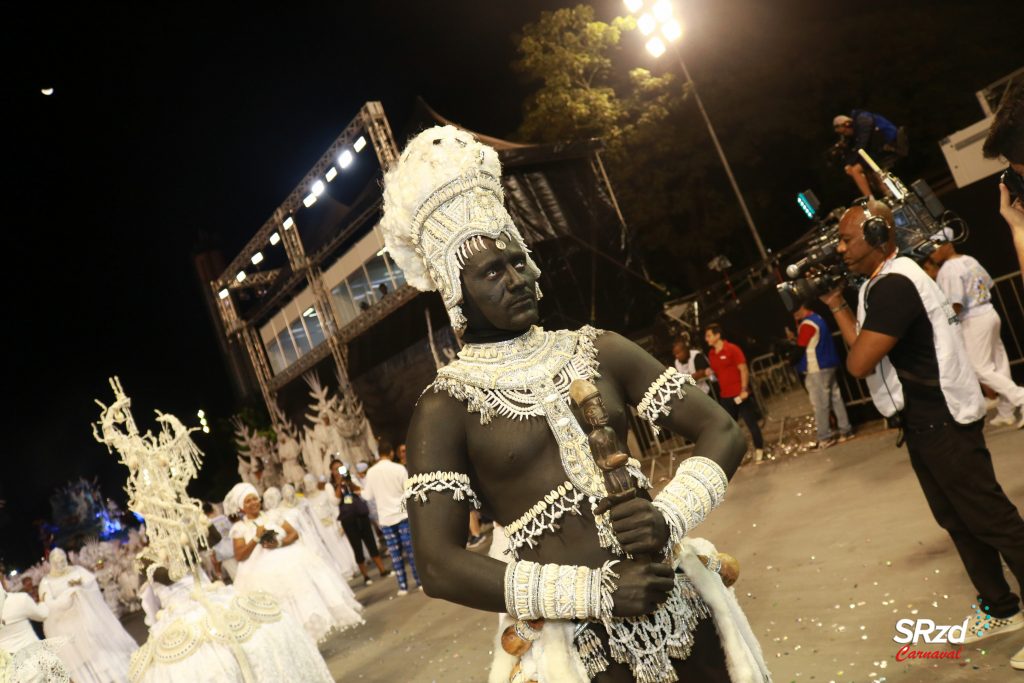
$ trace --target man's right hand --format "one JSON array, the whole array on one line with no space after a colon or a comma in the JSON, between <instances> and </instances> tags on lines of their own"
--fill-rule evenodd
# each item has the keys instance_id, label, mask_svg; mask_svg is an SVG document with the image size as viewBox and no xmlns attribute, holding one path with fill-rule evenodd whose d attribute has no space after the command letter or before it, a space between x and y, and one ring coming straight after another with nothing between
<instances>
[{"instance_id":1,"label":"man's right hand","mask_svg":"<svg viewBox=\"0 0 1024 683\"><path fill-rule=\"evenodd\" d=\"M1024 239L1024 201L1020 198L1011 203L1009 189L1002 183L999 184L1000 198L1000 213L1009 225L1016 240Z\"/></svg>"},{"instance_id":2,"label":"man's right hand","mask_svg":"<svg viewBox=\"0 0 1024 683\"><path fill-rule=\"evenodd\" d=\"M631 560L623 560L612 568L619 576L616 589L613 594L613 615L617 617L629 617L650 614L666 601L674 586L674 570L666 564L639 562Z\"/></svg>"}]
</instances>

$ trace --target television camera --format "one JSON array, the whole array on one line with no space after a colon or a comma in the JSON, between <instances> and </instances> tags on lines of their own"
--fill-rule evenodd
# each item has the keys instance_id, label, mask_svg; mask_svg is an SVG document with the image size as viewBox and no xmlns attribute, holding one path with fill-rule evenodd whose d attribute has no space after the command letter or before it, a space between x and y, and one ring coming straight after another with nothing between
<instances>
[{"instance_id":1,"label":"television camera","mask_svg":"<svg viewBox=\"0 0 1024 683\"><path fill-rule=\"evenodd\" d=\"M946 210L924 180L918 180L912 183L909 190L895 174L882 170L863 149L860 154L885 190L886 195L881 200L892 210L894 232L899 256L909 256L919 262L927 258L942 241L962 242L966 238L968 230L965 222L951 211ZM817 227L815 232L797 254L799 258L787 266L786 275L791 281L778 284L777 290L787 310L793 311L803 303L818 297L845 283L854 285L859 276L849 272L838 252L838 222L847 207L839 207L823 218L816 219ZM813 194L808 191L798 195L798 202L806 214L813 218L818 213ZM946 231L948 227L952 233L952 239Z\"/></svg>"}]
</instances>

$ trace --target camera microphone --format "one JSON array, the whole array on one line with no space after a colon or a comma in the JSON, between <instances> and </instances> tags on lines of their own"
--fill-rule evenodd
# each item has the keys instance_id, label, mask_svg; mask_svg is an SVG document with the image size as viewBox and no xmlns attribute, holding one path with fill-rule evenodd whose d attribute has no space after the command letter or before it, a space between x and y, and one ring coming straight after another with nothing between
<instances>
[{"instance_id":1,"label":"camera microphone","mask_svg":"<svg viewBox=\"0 0 1024 683\"><path fill-rule=\"evenodd\" d=\"M805 257L790 265L786 269L787 276L791 279L796 279L809 267L823 263L830 260L835 254L837 245L837 241L829 241L822 244L817 248L809 252Z\"/></svg>"}]
</instances>

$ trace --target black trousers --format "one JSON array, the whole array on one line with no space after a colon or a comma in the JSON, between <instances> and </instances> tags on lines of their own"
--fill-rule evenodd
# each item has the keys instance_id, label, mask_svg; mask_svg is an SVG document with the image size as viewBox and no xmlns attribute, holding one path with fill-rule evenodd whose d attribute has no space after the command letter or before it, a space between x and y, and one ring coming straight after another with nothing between
<instances>
[{"instance_id":1,"label":"black trousers","mask_svg":"<svg viewBox=\"0 0 1024 683\"><path fill-rule=\"evenodd\" d=\"M380 555L369 517L365 516L355 516L341 522L347 538L353 550L357 563L362 564L365 560L365 555L363 551L363 543L370 552L371 557L376 557Z\"/></svg>"},{"instance_id":2,"label":"black trousers","mask_svg":"<svg viewBox=\"0 0 1024 683\"><path fill-rule=\"evenodd\" d=\"M1000 556L1004 559L1020 585L1024 587L1024 521L997 481L982 432L983 420L966 426L947 420L929 429L907 429L906 440L911 462L935 519L950 535L982 603L993 617L1008 617L1020 610L1020 598L1012 592L1003 572Z\"/></svg>"},{"instance_id":3,"label":"black trousers","mask_svg":"<svg viewBox=\"0 0 1024 683\"><path fill-rule=\"evenodd\" d=\"M754 405L752 397L749 397L740 404L736 404L733 398L719 398L719 403L730 415L735 420L742 419L751 433L755 448L764 448L764 440L758 424L758 417Z\"/></svg>"}]
</instances>

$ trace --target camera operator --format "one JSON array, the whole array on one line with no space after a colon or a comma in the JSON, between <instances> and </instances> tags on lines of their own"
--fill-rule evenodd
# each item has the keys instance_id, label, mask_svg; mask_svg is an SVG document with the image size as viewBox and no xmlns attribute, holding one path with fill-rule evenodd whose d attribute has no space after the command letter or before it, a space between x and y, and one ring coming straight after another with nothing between
<instances>
[{"instance_id":1,"label":"camera operator","mask_svg":"<svg viewBox=\"0 0 1024 683\"><path fill-rule=\"evenodd\" d=\"M792 313L799 327L795 343L804 350L795 368L804 376L804 383L815 414L818 448L823 449L852 438L852 430L836 377L836 369L839 364L839 356L828 325L822 317L803 304ZM839 430L838 439L833 432L830 421L830 411L835 413Z\"/></svg>"},{"instance_id":2,"label":"camera operator","mask_svg":"<svg viewBox=\"0 0 1024 683\"><path fill-rule=\"evenodd\" d=\"M855 377L866 378L875 405L884 416L900 415L912 466L936 521L949 533L978 595L983 611L972 615L966 643L1024 627L1019 597L1011 591L1001 568L1001 555L1020 584L1024 584L1024 520L998 484L982 432L985 405L976 376L971 368L956 315L939 288L912 259L897 256L891 211L882 203L873 201L848 209L839 224L839 251L850 270L870 278L860 289L856 320L838 289L820 298L831 307L848 347L847 370Z\"/></svg>"},{"instance_id":3,"label":"camera operator","mask_svg":"<svg viewBox=\"0 0 1024 683\"><path fill-rule=\"evenodd\" d=\"M1000 187L1000 213L1010 227L1020 267L1024 272L1024 85L1019 85L1005 95L1002 104L996 113L995 118L983 146L983 153L988 158L1004 157L1010 166L1004 174Z\"/></svg>"},{"instance_id":4,"label":"camera operator","mask_svg":"<svg viewBox=\"0 0 1024 683\"><path fill-rule=\"evenodd\" d=\"M894 157L897 153L898 127L881 115L862 110L853 110L850 115L836 115L833 120L833 128L840 136L840 144L844 151L842 160L845 172L853 179L861 195L867 197L872 196L870 185L857 150L863 149L878 161Z\"/></svg>"},{"instance_id":5,"label":"camera operator","mask_svg":"<svg viewBox=\"0 0 1024 683\"><path fill-rule=\"evenodd\" d=\"M1019 422L1013 414L1019 408L1024 413L1024 388L1015 384L1012 378L1008 356L1000 336L1001 319L991 303L993 280L981 264L971 256L959 254L951 242L947 241L939 245L927 260L939 268L935 280L953 307L960 321L970 362L981 383L998 394L997 416L989 423L994 426L1016 424L1017 429L1024 428L1024 414ZM953 232L947 228L943 238L948 240Z\"/></svg>"}]
</instances>

